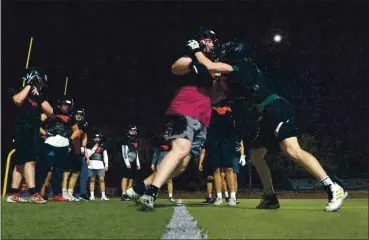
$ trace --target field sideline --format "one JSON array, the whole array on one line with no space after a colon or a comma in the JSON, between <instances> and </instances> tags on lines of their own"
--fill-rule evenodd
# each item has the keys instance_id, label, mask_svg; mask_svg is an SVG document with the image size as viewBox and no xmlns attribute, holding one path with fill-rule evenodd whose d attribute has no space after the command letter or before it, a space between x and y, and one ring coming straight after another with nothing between
<instances>
[{"instance_id":1,"label":"field sideline","mask_svg":"<svg viewBox=\"0 0 369 240\"><path fill-rule=\"evenodd\" d=\"M343 207L339 212L327 213L322 210L326 203L326 199L280 199L282 209L276 210L256 210L259 199L240 199L240 204L233 208L225 206L218 207L202 204L202 199L183 199L185 208L194 219L202 232L207 234L208 239L330 239L368 239L368 199L347 199ZM176 203L171 203L166 199L159 199L156 209L152 212L144 212L138 211L136 206L132 201L121 202L118 198L114 198L109 201L70 202L64 203L51 201L45 206L26 204L8 204L4 197L1 202L2 206L2 239L138 239L160 239L166 231L166 226L171 219Z\"/></svg>"}]
</instances>

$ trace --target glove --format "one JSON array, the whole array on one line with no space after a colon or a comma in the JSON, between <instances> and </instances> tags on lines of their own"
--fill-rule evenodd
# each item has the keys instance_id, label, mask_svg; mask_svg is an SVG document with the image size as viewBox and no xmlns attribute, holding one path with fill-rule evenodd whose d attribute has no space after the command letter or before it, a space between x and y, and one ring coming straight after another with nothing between
<instances>
[{"instance_id":1,"label":"glove","mask_svg":"<svg viewBox=\"0 0 369 240\"><path fill-rule=\"evenodd\" d=\"M71 139L69 139L68 153L70 153L72 151L73 147L73 140Z\"/></svg>"},{"instance_id":2,"label":"glove","mask_svg":"<svg viewBox=\"0 0 369 240\"><path fill-rule=\"evenodd\" d=\"M241 166L245 166L246 164L246 158L245 160L246 156L244 155L243 154L240 158L239 164L240 162Z\"/></svg>"},{"instance_id":3,"label":"glove","mask_svg":"<svg viewBox=\"0 0 369 240\"><path fill-rule=\"evenodd\" d=\"M82 155L85 155L85 147L81 147L81 151L80 149Z\"/></svg>"},{"instance_id":4,"label":"glove","mask_svg":"<svg viewBox=\"0 0 369 240\"><path fill-rule=\"evenodd\" d=\"M186 46L194 53L201 51L200 48L200 47L199 43L195 40L190 40L188 41Z\"/></svg>"},{"instance_id":5,"label":"glove","mask_svg":"<svg viewBox=\"0 0 369 240\"><path fill-rule=\"evenodd\" d=\"M25 86L27 85L34 86L38 81L37 75L33 72L28 73L24 78L23 76L24 83L25 81Z\"/></svg>"}]
</instances>

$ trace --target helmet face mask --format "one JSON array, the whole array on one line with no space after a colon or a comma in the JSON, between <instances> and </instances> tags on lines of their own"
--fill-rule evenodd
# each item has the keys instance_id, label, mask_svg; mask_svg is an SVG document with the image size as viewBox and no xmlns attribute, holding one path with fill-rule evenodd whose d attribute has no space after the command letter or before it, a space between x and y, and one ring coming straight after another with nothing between
<instances>
[{"instance_id":1,"label":"helmet face mask","mask_svg":"<svg viewBox=\"0 0 369 240\"><path fill-rule=\"evenodd\" d=\"M75 120L81 122L79 121L83 121L85 116L85 113L83 108L79 109L78 108L74 115L75 116Z\"/></svg>"},{"instance_id":2,"label":"helmet face mask","mask_svg":"<svg viewBox=\"0 0 369 240\"><path fill-rule=\"evenodd\" d=\"M96 133L95 135L94 133L93 140L95 143L98 143L102 141L102 134L100 133Z\"/></svg>"},{"instance_id":3,"label":"helmet face mask","mask_svg":"<svg viewBox=\"0 0 369 240\"><path fill-rule=\"evenodd\" d=\"M194 34L194 39L199 42L200 48L203 53L213 61L217 60L218 57L219 43L217 38L215 32L207 28L202 27Z\"/></svg>"},{"instance_id":4,"label":"helmet face mask","mask_svg":"<svg viewBox=\"0 0 369 240\"><path fill-rule=\"evenodd\" d=\"M132 126L134 125L130 126L129 131L128 130L129 135L133 136L137 136L137 130L136 126Z\"/></svg>"},{"instance_id":5,"label":"helmet face mask","mask_svg":"<svg viewBox=\"0 0 369 240\"><path fill-rule=\"evenodd\" d=\"M31 68L27 68L25 71L25 75L23 78L24 80L30 78L28 77L33 76L32 81L33 86L40 92L44 90L48 87L48 77L44 70L40 68L33 67Z\"/></svg>"},{"instance_id":6,"label":"helmet face mask","mask_svg":"<svg viewBox=\"0 0 369 240\"><path fill-rule=\"evenodd\" d=\"M64 96L63 99L58 101L58 106L60 110L63 114L67 114L71 112L72 110L73 112L74 102L73 98L68 96Z\"/></svg>"}]
</instances>

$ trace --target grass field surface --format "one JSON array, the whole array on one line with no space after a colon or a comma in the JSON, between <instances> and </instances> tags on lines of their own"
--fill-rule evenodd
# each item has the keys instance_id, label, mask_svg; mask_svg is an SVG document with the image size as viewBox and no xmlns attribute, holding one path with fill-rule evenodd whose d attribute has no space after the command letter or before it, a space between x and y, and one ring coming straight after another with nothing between
<instances>
[{"instance_id":1,"label":"grass field surface","mask_svg":"<svg viewBox=\"0 0 369 240\"><path fill-rule=\"evenodd\" d=\"M201 204L202 199L184 199L183 201L188 211L208 235L208 239L368 239L368 199L347 199L343 207L337 212L329 213L322 211L327 201L322 199L280 199L281 210L258 210L254 207L260 202L255 199L241 199L240 204L233 208L225 206L219 207ZM138 211L136 206L132 201L121 202L116 197L109 201L69 202L50 202L45 205L19 204L6 204L6 199L2 199L2 239L160 239L166 228L167 224L171 218L176 205L171 203L166 199L159 199L156 210L149 212Z\"/></svg>"}]
</instances>

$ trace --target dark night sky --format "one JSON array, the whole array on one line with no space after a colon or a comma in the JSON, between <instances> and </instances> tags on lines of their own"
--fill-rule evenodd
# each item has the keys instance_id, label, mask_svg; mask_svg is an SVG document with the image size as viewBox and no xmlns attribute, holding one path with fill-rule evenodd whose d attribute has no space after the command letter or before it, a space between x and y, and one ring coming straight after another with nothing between
<instances>
[{"instance_id":1,"label":"dark night sky","mask_svg":"<svg viewBox=\"0 0 369 240\"><path fill-rule=\"evenodd\" d=\"M86 109L89 122L94 126L105 126L112 131L120 130L132 122L142 128L153 129L159 126L175 85L170 72L170 66L179 49L183 48L187 36L199 25L208 26L214 30L222 42L237 36L252 43L256 60L267 73L271 86L278 86L277 91L292 101L296 109L302 130L312 132L326 129L326 134L363 146L365 128L366 90L365 80L367 76L365 66L368 62L368 4L363 1L279 2L244 2L240 3L210 2L84 2L48 3L44 2L10 3L2 7L2 124L3 150L8 151L12 132L10 127L15 117L14 105L5 90L9 87L18 87L25 64L30 36L34 37L30 66L42 66L48 70L51 84L49 95L52 103L63 94L65 76L69 77L68 94L72 96ZM285 37L279 45L271 41L273 34L279 32Z\"/></svg>"}]
</instances>

